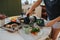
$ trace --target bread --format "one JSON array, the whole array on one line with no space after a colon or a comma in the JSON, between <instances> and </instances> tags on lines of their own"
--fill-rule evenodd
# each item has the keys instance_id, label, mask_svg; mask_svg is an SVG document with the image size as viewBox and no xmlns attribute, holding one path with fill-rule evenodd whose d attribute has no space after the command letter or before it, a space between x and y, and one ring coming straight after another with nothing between
<instances>
[{"instance_id":1,"label":"bread","mask_svg":"<svg viewBox=\"0 0 60 40\"><path fill-rule=\"evenodd\" d=\"M12 26L8 24L4 27L11 28Z\"/></svg>"},{"instance_id":2,"label":"bread","mask_svg":"<svg viewBox=\"0 0 60 40\"><path fill-rule=\"evenodd\" d=\"M17 27L18 25L14 23L15 24L10 25L13 27Z\"/></svg>"}]
</instances>

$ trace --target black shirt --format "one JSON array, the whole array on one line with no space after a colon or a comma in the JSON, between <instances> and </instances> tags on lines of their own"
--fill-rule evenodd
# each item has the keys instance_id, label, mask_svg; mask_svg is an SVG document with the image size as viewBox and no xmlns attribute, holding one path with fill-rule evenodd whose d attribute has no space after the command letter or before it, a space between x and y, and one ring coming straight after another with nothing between
<instances>
[{"instance_id":1,"label":"black shirt","mask_svg":"<svg viewBox=\"0 0 60 40\"><path fill-rule=\"evenodd\" d=\"M48 16L50 20L57 18L59 15L60 17L60 0L44 0L45 6L46 4L46 9Z\"/></svg>"}]
</instances>

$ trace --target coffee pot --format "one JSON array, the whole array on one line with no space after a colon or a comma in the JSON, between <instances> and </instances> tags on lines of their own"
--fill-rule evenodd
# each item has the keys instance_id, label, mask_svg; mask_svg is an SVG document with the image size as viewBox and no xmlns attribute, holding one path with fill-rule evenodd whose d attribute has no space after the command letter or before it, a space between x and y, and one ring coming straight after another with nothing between
<instances>
[{"instance_id":1,"label":"coffee pot","mask_svg":"<svg viewBox=\"0 0 60 40\"><path fill-rule=\"evenodd\" d=\"M36 17L34 16L29 16L29 14L27 15L24 14L26 13L21 13L20 18L19 18L21 23L24 22L22 23L28 24L32 22L36 22Z\"/></svg>"},{"instance_id":2,"label":"coffee pot","mask_svg":"<svg viewBox=\"0 0 60 40\"><path fill-rule=\"evenodd\" d=\"M32 24L32 26L35 22L38 26L44 26L44 19L39 19L35 16L29 16L29 13L28 15L24 15L24 13L20 19L20 21L23 20L21 23L23 22L25 24ZM24 16L25 16L25 17L24 18Z\"/></svg>"}]
</instances>

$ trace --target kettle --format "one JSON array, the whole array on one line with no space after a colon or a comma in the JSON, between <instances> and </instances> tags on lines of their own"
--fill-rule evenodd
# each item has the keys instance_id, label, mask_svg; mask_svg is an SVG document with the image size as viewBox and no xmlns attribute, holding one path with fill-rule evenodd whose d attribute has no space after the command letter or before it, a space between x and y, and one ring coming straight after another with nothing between
<instances>
[{"instance_id":1,"label":"kettle","mask_svg":"<svg viewBox=\"0 0 60 40\"><path fill-rule=\"evenodd\" d=\"M28 15L20 14L22 15L20 19L20 21L23 20L23 23L28 24L32 22L36 22L36 17L34 16L29 16L29 13Z\"/></svg>"},{"instance_id":2,"label":"kettle","mask_svg":"<svg viewBox=\"0 0 60 40\"><path fill-rule=\"evenodd\" d=\"M44 26L44 19L40 19L39 17L39 19L35 16L29 16L29 13L26 17L26 14L24 18L23 16L25 15L23 15L20 21L23 20L23 23L26 24L32 24L32 26L35 22L38 26Z\"/></svg>"},{"instance_id":3,"label":"kettle","mask_svg":"<svg viewBox=\"0 0 60 40\"><path fill-rule=\"evenodd\" d=\"M19 13L21 14L19 18L18 18L20 21L20 23L30 24L28 23L30 22L29 15L26 16L25 13Z\"/></svg>"}]
</instances>

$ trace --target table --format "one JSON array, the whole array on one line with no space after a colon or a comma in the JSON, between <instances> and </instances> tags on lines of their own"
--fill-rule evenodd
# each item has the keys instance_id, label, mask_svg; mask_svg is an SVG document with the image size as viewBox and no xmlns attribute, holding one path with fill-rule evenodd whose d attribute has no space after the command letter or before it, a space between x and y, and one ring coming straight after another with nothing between
<instances>
[{"instance_id":1,"label":"table","mask_svg":"<svg viewBox=\"0 0 60 40\"><path fill-rule=\"evenodd\" d=\"M26 40L46 40L44 39L48 38L49 35L51 31L51 27L43 27L38 34L38 36L34 35L36 36L29 34L25 34L21 29L20 32L21 36Z\"/></svg>"},{"instance_id":2,"label":"table","mask_svg":"<svg viewBox=\"0 0 60 40\"><path fill-rule=\"evenodd\" d=\"M22 34L22 30L18 30L20 31L13 33L9 33L11 32L5 31L5 30L0 28L0 40L35 40L31 35L27 35L23 33ZM45 40L49 35L51 31L51 27L44 27L41 29L40 38L39 36L38 40ZM4 22L9 22L9 19L5 19L8 20Z\"/></svg>"},{"instance_id":3,"label":"table","mask_svg":"<svg viewBox=\"0 0 60 40\"><path fill-rule=\"evenodd\" d=\"M0 28L0 40L24 40L17 32L15 33L11 33L4 30Z\"/></svg>"},{"instance_id":4,"label":"table","mask_svg":"<svg viewBox=\"0 0 60 40\"><path fill-rule=\"evenodd\" d=\"M22 32L23 35L21 35L21 34L17 32L13 33L8 32L3 29L0 28L0 40L28 40L26 39L32 40L30 39L35 40L31 38L33 37L28 38L30 37L28 36L24 35L26 36L22 36L25 34L23 33ZM45 32L40 36L39 40L43 40L48 37L51 31L51 28L49 27L44 27L41 31Z\"/></svg>"}]
</instances>

